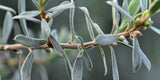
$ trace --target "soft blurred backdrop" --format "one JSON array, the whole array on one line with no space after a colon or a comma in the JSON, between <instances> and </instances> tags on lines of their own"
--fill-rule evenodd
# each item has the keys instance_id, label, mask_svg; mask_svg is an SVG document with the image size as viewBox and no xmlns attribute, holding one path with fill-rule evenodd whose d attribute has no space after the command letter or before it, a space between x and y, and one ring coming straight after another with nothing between
<instances>
[{"instance_id":1,"label":"soft blurred backdrop","mask_svg":"<svg viewBox=\"0 0 160 80\"><path fill-rule=\"evenodd\" d=\"M147 56L150 60L152 64L152 67L150 73L143 65L139 72L133 73L132 68L131 49L122 45L117 45L119 46L114 47L116 54L118 65L119 72L120 76L120 80L159 80L160 78L159 73L160 75L160 36L149 29L145 31L142 30L143 36L138 38L142 49ZM76 34L82 36L85 41L90 41L89 33L88 33L85 20L84 14L78 7L84 6L88 8L90 15L94 22L98 23L101 28L106 34L110 33L112 25L112 15L111 6L110 6L104 2L107 0L75 0L76 7L75 20L75 30ZM91 57L94 66L92 71L88 71L86 67L84 65L83 80L112 80L111 60L110 56L110 52L108 48L109 47L103 47L105 51L106 59L108 67L108 72L107 76L104 76L104 70L103 63L100 52L97 48L91 49L93 50L88 50L88 52ZM65 67L64 61L60 58L53 60L50 62L44 64L48 74L49 80L67 80L67 73ZM64 38L59 42L64 42L66 41L61 41L64 39L69 40L71 40L67 38L71 35L68 34L69 29L69 24L68 17L69 10L66 10L61 14L56 17L53 22L52 29L57 29L58 33L62 32L61 36L64 36ZM28 28L35 34L34 38L39 36L37 35L40 31L40 25L36 23L28 21L27 22ZM17 11L17 0L0 0L0 4L3 5L11 7ZM31 80L41 80L39 69L38 70L37 65L33 65L32 72ZM18 69L16 65L14 68L8 67L4 67L10 70L3 78L2 76L2 80L9 80L13 77L14 73L14 72ZM160 28L160 14L157 14L152 17L153 23L154 21L153 26ZM59 4L65 0L51 0L48 4L46 9L48 9ZM36 8L32 2L32 0L26 0L27 4L26 5L27 11L34 10L36 10ZM0 27L2 30L3 21L6 11L0 10ZM70 58L73 65L77 51L73 50L69 58ZM7 42L10 44L14 43L13 39L15 35L14 36L15 32L13 30L9 41ZM6 54L10 54L7 52L1 52L0 55ZM16 30L18 27L14 26ZM121 2L123 0L119 0L121 4ZM64 35L65 31L67 34L65 35ZM13 55L12 53L12 56L17 57ZM2 33L1 31L0 34ZM18 32L21 33L23 32ZM38 50L37 53L38 55Z\"/></svg>"}]
</instances>

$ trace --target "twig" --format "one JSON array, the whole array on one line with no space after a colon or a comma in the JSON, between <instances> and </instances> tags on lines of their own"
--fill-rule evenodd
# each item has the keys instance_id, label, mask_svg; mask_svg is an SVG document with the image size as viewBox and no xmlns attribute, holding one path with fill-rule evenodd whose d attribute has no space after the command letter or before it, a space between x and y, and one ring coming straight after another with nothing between
<instances>
[{"instance_id":1,"label":"twig","mask_svg":"<svg viewBox=\"0 0 160 80\"><path fill-rule=\"evenodd\" d=\"M10 45L0 45L0 51L9 50L14 50L23 49L27 49L29 48L21 44L12 44ZM72 49L76 49L82 46L80 45L82 44L70 44L64 43L60 43L61 47L63 48ZM46 43L45 45L38 47L31 47L31 49L42 49L51 48L53 47L49 47ZM86 42L88 43L84 43L84 47L92 46L96 46L97 44L94 42Z\"/></svg>"}]
</instances>

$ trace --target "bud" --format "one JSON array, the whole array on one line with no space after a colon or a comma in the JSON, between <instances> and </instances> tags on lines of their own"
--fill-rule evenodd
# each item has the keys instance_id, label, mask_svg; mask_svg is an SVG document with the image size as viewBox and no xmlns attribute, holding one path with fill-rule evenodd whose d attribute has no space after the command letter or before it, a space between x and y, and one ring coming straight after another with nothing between
<instances>
[{"instance_id":1,"label":"bud","mask_svg":"<svg viewBox=\"0 0 160 80\"><path fill-rule=\"evenodd\" d=\"M48 15L46 15L45 18L47 21L48 23L50 19L50 16Z\"/></svg>"},{"instance_id":2,"label":"bud","mask_svg":"<svg viewBox=\"0 0 160 80\"><path fill-rule=\"evenodd\" d=\"M137 26L141 24L141 20L142 19L138 18L136 20L136 24L135 22L136 26Z\"/></svg>"},{"instance_id":3,"label":"bud","mask_svg":"<svg viewBox=\"0 0 160 80\"><path fill-rule=\"evenodd\" d=\"M113 46L117 46L118 45L117 42L113 42L112 45Z\"/></svg>"},{"instance_id":4,"label":"bud","mask_svg":"<svg viewBox=\"0 0 160 80\"><path fill-rule=\"evenodd\" d=\"M143 12L142 17L143 18L148 17L148 15L149 11L147 10Z\"/></svg>"},{"instance_id":5,"label":"bud","mask_svg":"<svg viewBox=\"0 0 160 80\"><path fill-rule=\"evenodd\" d=\"M144 24L144 26L149 26L154 22L150 21L146 21Z\"/></svg>"},{"instance_id":6,"label":"bud","mask_svg":"<svg viewBox=\"0 0 160 80\"><path fill-rule=\"evenodd\" d=\"M119 36L119 40L122 41L126 38L123 36Z\"/></svg>"},{"instance_id":7,"label":"bud","mask_svg":"<svg viewBox=\"0 0 160 80\"><path fill-rule=\"evenodd\" d=\"M136 36L142 36L142 33L139 31L133 31L133 34Z\"/></svg>"}]
</instances>

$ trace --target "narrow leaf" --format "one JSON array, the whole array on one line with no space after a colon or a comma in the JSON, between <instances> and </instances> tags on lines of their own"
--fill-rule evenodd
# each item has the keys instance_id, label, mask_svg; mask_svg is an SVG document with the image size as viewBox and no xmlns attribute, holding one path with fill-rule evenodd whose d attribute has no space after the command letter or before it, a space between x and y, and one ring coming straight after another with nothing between
<instances>
[{"instance_id":1,"label":"narrow leaf","mask_svg":"<svg viewBox=\"0 0 160 80\"><path fill-rule=\"evenodd\" d=\"M78 55L73 65L72 76L72 80L82 80L83 72L83 60L82 56L80 57L79 55L84 53L84 51L82 49L78 54Z\"/></svg>"},{"instance_id":2,"label":"narrow leaf","mask_svg":"<svg viewBox=\"0 0 160 80\"><path fill-rule=\"evenodd\" d=\"M20 16L33 17L38 16L40 13L40 11L26 11L19 14L19 16Z\"/></svg>"},{"instance_id":3,"label":"narrow leaf","mask_svg":"<svg viewBox=\"0 0 160 80\"><path fill-rule=\"evenodd\" d=\"M93 32L92 26L95 30L96 30L98 34L102 34L101 31L103 30L99 31L100 27L99 30L93 21L90 16L87 8L85 7L79 7L85 14L87 25L90 35L92 38L93 40L93 35L94 37Z\"/></svg>"},{"instance_id":4,"label":"narrow leaf","mask_svg":"<svg viewBox=\"0 0 160 80\"><path fill-rule=\"evenodd\" d=\"M71 80L72 68L70 61L67 55L66 54L64 59L67 71L69 78L69 80Z\"/></svg>"},{"instance_id":5,"label":"narrow leaf","mask_svg":"<svg viewBox=\"0 0 160 80\"><path fill-rule=\"evenodd\" d=\"M30 80L31 76L31 72L33 60L33 55L31 49L27 56L22 66L21 73L22 71L23 78L20 80Z\"/></svg>"},{"instance_id":6,"label":"narrow leaf","mask_svg":"<svg viewBox=\"0 0 160 80\"><path fill-rule=\"evenodd\" d=\"M18 0L18 12L20 13L25 11L26 9L26 0Z\"/></svg>"},{"instance_id":7,"label":"narrow leaf","mask_svg":"<svg viewBox=\"0 0 160 80\"><path fill-rule=\"evenodd\" d=\"M140 69L142 64L142 60L141 56L139 52L140 48L139 50L140 46L139 48L139 43L136 37L134 35L133 38L133 45L132 58L133 71L136 72Z\"/></svg>"},{"instance_id":8,"label":"narrow leaf","mask_svg":"<svg viewBox=\"0 0 160 80\"><path fill-rule=\"evenodd\" d=\"M154 1L149 9L149 17L155 14L160 8L160 0L154 0Z\"/></svg>"},{"instance_id":9,"label":"narrow leaf","mask_svg":"<svg viewBox=\"0 0 160 80\"><path fill-rule=\"evenodd\" d=\"M11 12L7 11L7 13L6 13L3 25L3 31L2 35L3 33L2 37L2 41L3 43L7 43L9 37L12 29L13 20L12 17L13 16Z\"/></svg>"},{"instance_id":10,"label":"narrow leaf","mask_svg":"<svg viewBox=\"0 0 160 80\"><path fill-rule=\"evenodd\" d=\"M146 9L147 11L148 0L140 0L141 8L141 9L143 13Z\"/></svg>"},{"instance_id":11,"label":"narrow leaf","mask_svg":"<svg viewBox=\"0 0 160 80\"><path fill-rule=\"evenodd\" d=\"M26 3L25 0L18 0L18 11L19 15L20 13L25 11L26 7ZM25 34L25 35L29 36L29 32L28 32L26 20L22 19L20 19L20 23L23 31Z\"/></svg>"},{"instance_id":12,"label":"narrow leaf","mask_svg":"<svg viewBox=\"0 0 160 80\"><path fill-rule=\"evenodd\" d=\"M103 62L105 71L104 74L105 75L106 75L108 70L107 67L106 59L104 51L102 47L99 47L100 52L102 57Z\"/></svg>"},{"instance_id":13,"label":"narrow leaf","mask_svg":"<svg viewBox=\"0 0 160 80\"><path fill-rule=\"evenodd\" d=\"M62 57L62 59L63 57L66 65L66 68L68 72L70 80L71 78L72 67L71 64L67 55L58 42L55 38L53 34L52 33L49 37L49 39L57 52L58 52L58 55Z\"/></svg>"},{"instance_id":14,"label":"narrow leaf","mask_svg":"<svg viewBox=\"0 0 160 80\"><path fill-rule=\"evenodd\" d=\"M5 5L0 5L0 9L10 11L14 13L15 15L16 13L17 12L13 9L9 7L3 6Z\"/></svg>"},{"instance_id":15,"label":"narrow leaf","mask_svg":"<svg viewBox=\"0 0 160 80\"><path fill-rule=\"evenodd\" d=\"M25 21L23 20L22 19L24 19L38 23L42 22L38 19L31 17L27 16L23 16L19 15L18 16L14 16L13 19L20 19L20 20ZM28 28L27 31L28 33ZM27 22L23 22L25 23Z\"/></svg>"},{"instance_id":16,"label":"narrow leaf","mask_svg":"<svg viewBox=\"0 0 160 80\"><path fill-rule=\"evenodd\" d=\"M96 39L95 38L92 26L93 24L92 20L91 19L87 8L85 7L80 7L80 8L85 14L86 22L89 33L92 40Z\"/></svg>"},{"instance_id":17,"label":"narrow leaf","mask_svg":"<svg viewBox=\"0 0 160 80\"><path fill-rule=\"evenodd\" d=\"M135 22L135 21L131 15L124 10L117 4L112 1L107 1L107 3L119 10L119 11L125 15L133 21Z\"/></svg>"},{"instance_id":18,"label":"narrow leaf","mask_svg":"<svg viewBox=\"0 0 160 80\"><path fill-rule=\"evenodd\" d=\"M128 1L126 0L125 1L125 7L128 14L129 12ZM131 21L130 20L130 19L127 19L128 21L129 26Z\"/></svg>"},{"instance_id":19,"label":"narrow leaf","mask_svg":"<svg viewBox=\"0 0 160 80\"><path fill-rule=\"evenodd\" d=\"M60 5L59 5L48 10L47 13L52 12L51 18L53 18L60 14L61 13L65 10L67 9L74 8L74 6L71 2L67 1L62 2Z\"/></svg>"},{"instance_id":20,"label":"narrow leaf","mask_svg":"<svg viewBox=\"0 0 160 80\"><path fill-rule=\"evenodd\" d=\"M111 51L111 56L112 64L112 68L113 80L119 80L119 74L117 64L116 56L114 50L112 46L109 46Z\"/></svg>"},{"instance_id":21,"label":"narrow leaf","mask_svg":"<svg viewBox=\"0 0 160 80\"><path fill-rule=\"evenodd\" d=\"M83 60L85 63L88 70L91 71L93 67L92 61L88 53L85 51L83 55Z\"/></svg>"},{"instance_id":22,"label":"narrow leaf","mask_svg":"<svg viewBox=\"0 0 160 80\"><path fill-rule=\"evenodd\" d=\"M155 32L160 35L160 29L156 28L157 27L150 26L149 28Z\"/></svg>"},{"instance_id":23,"label":"narrow leaf","mask_svg":"<svg viewBox=\"0 0 160 80\"><path fill-rule=\"evenodd\" d=\"M52 37L53 35L55 39L58 40L58 36L57 31L56 29L53 29L51 33Z\"/></svg>"},{"instance_id":24,"label":"narrow leaf","mask_svg":"<svg viewBox=\"0 0 160 80\"><path fill-rule=\"evenodd\" d=\"M32 0L32 1L37 8L39 11L40 9L38 2L36 0Z\"/></svg>"},{"instance_id":25,"label":"narrow leaf","mask_svg":"<svg viewBox=\"0 0 160 80\"><path fill-rule=\"evenodd\" d=\"M135 49L137 49L139 55L138 56L140 55L140 57L144 65L147 67L148 71L150 71L151 67L151 62L150 61L145 54L144 54L139 45L138 39L135 37L135 39L134 39L136 44Z\"/></svg>"},{"instance_id":26,"label":"narrow leaf","mask_svg":"<svg viewBox=\"0 0 160 80\"><path fill-rule=\"evenodd\" d=\"M48 74L46 69L45 66L41 65L40 64L39 69L41 77L41 80L50 80L48 78Z\"/></svg>"},{"instance_id":27,"label":"narrow leaf","mask_svg":"<svg viewBox=\"0 0 160 80\"><path fill-rule=\"evenodd\" d=\"M75 12L75 8L71 8L73 9L70 9L69 16L69 20L70 28L72 35L72 40L70 41L73 41L75 36L74 25L74 18ZM74 4L73 0L71 2L74 6Z\"/></svg>"},{"instance_id":28,"label":"narrow leaf","mask_svg":"<svg viewBox=\"0 0 160 80\"><path fill-rule=\"evenodd\" d=\"M50 40L55 49L62 58L64 58L66 53L65 52L62 48L58 42L55 38L54 35L51 34L49 37Z\"/></svg>"},{"instance_id":29,"label":"narrow leaf","mask_svg":"<svg viewBox=\"0 0 160 80\"><path fill-rule=\"evenodd\" d=\"M150 61L140 48L139 47L139 52L142 58L143 65L144 64L147 68L149 72L151 68L151 62Z\"/></svg>"},{"instance_id":30,"label":"narrow leaf","mask_svg":"<svg viewBox=\"0 0 160 80\"><path fill-rule=\"evenodd\" d=\"M94 23L95 27L93 28L100 34L104 34L100 27L97 23Z\"/></svg>"},{"instance_id":31,"label":"narrow leaf","mask_svg":"<svg viewBox=\"0 0 160 80\"><path fill-rule=\"evenodd\" d=\"M98 35L95 40L96 44L101 45L108 45L113 43L114 42L120 41L119 40L119 39L118 35L112 34L105 34L103 35Z\"/></svg>"},{"instance_id":32,"label":"narrow leaf","mask_svg":"<svg viewBox=\"0 0 160 80\"><path fill-rule=\"evenodd\" d=\"M51 31L51 30L48 23L47 23L45 19L42 19L41 24L42 37L45 39L47 39Z\"/></svg>"},{"instance_id":33,"label":"narrow leaf","mask_svg":"<svg viewBox=\"0 0 160 80\"><path fill-rule=\"evenodd\" d=\"M26 36L22 35L18 35L13 39L16 41L28 47L36 47L41 46L45 44L46 44L46 40L39 39L33 38Z\"/></svg>"},{"instance_id":34,"label":"narrow leaf","mask_svg":"<svg viewBox=\"0 0 160 80\"><path fill-rule=\"evenodd\" d=\"M118 10L116 8L112 7L112 13L113 25L111 33L115 33L119 30L119 26L118 15ZM114 1L117 5L118 4L118 0L113 0L113 3Z\"/></svg>"}]
</instances>

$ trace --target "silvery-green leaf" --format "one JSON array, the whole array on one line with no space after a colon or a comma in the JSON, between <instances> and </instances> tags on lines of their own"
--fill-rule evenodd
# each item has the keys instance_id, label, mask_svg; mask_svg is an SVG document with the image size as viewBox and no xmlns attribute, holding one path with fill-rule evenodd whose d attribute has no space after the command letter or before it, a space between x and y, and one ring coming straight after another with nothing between
<instances>
[{"instance_id":1,"label":"silvery-green leaf","mask_svg":"<svg viewBox=\"0 0 160 80\"><path fill-rule=\"evenodd\" d=\"M125 8L127 12L128 14L129 12L128 1L126 0L125 1ZM130 19L127 19L128 21L129 26L131 21L130 20Z\"/></svg>"},{"instance_id":2,"label":"silvery-green leaf","mask_svg":"<svg viewBox=\"0 0 160 80\"><path fill-rule=\"evenodd\" d=\"M64 59L67 71L69 78L69 80L71 80L72 71L72 67L69 59L67 55L65 53L65 58Z\"/></svg>"},{"instance_id":3,"label":"silvery-green leaf","mask_svg":"<svg viewBox=\"0 0 160 80\"><path fill-rule=\"evenodd\" d=\"M74 18L75 12L75 8L71 8L73 9L70 9L69 16L69 20L70 28L72 35L72 41L73 41L75 36L74 25ZM73 0L71 0L71 2L74 6L74 4Z\"/></svg>"},{"instance_id":4,"label":"silvery-green leaf","mask_svg":"<svg viewBox=\"0 0 160 80\"><path fill-rule=\"evenodd\" d=\"M119 27L118 14L118 10L116 8L112 7L112 13L113 25L111 33L117 33L115 32L119 31ZM114 0L112 1L118 4L118 0Z\"/></svg>"},{"instance_id":5,"label":"silvery-green leaf","mask_svg":"<svg viewBox=\"0 0 160 80\"><path fill-rule=\"evenodd\" d=\"M18 0L18 11L19 15L20 13L25 11L26 9L26 4L25 0ZM28 32L26 20L22 19L20 19L20 23L23 31L25 34L25 35L29 36L29 32Z\"/></svg>"},{"instance_id":6,"label":"silvery-green leaf","mask_svg":"<svg viewBox=\"0 0 160 80\"><path fill-rule=\"evenodd\" d=\"M13 19L19 19L23 21L24 21L23 19L31 21L38 23L42 22L38 19L32 17L17 15L19 16L14 16ZM28 33L28 28L27 31ZM25 22L25 23L26 23L27 22Z\"/></svg>"},{"instance_id":7,"label":"silvery-green leaf","mask_svg":"<svg viewBox=\"0 0 160 80\"><path fill-rule=\"evenodd\" d=\"M38 16L40 13L40 11L26 11L21 13L17 16L21 16L32 17Z\"/></svg>"},{"instance_id":8,"label":"silvery-green leaf","mask_svg":"<svg viewBox=\"0 0 160 80\"><path fill-rule=\"evenodd\" d=\"M45 40L33 38L26 36L20 34L20 35L15 36L14 40L17 41L17 42L22 44L28 47L36 47L41 46L45 44L46 44L47 41Z\"/></svg>"},{"instance_id":9,"label":"silvery-green leaf","mask_svg":"<svg viewBox=\"0 0 160 80\"><path fill-rule=\"evenodd\" d=\"M155 14L160 8L160 0L154 0L153 4L152 2L150 9L149 7L149 17Z\"/></svg>"},{"instance_id":10,"label":"silvery-green leaf","mask_svg":"<svg viewBox=\"0 0 160 80\"><path fill-rule=\"evenodd\" d=\"M23 76L21 70L21 59L22 61L21 57L22 51L20 51L16 54L18 54L18 62L19 74L19 78L20 80Z\"/></svg>"},{"instance_id":11,"label":"silvery-green leaf","mask_svg":"<svg viewBox=\"0 0 160 80\"><path fill-rule=\"evenodd\" d=\"M90 16L87 8L85 7L78 7L85 13L85 17L86 19L87 25L90 35L93 40L94 36L94 35L92 27L96 30L98 34L103 34L98 30L101 28L97 29L97 27L94 23Z\"/></svg>"},{"instance_id":12,"label":"silvery-green leaf","mask_svg":"<svg viewBox=\"0 0 160 80\"><path fill-rule=\"evenodd\" d=\"M148 0L140 0L141 8L141 9L143 13L146 9L147 11Z\"/></svg>"},{"instance_id":13,"label":"silvery-green leaf","mask_svg":"<svg viewBox=\"0 0 160 80\"><path fill-rule=\"evenodd\" d=\"M73 65L72 76L72 80L82 80L83 72L83 60L82 56L79 56L80 55L84 53L84 51L82 49L78 54L78 57L77 55L76 59Z\"/></svg>"},{"instance_id":14,"label":"silvery-green leaf","mask_svg":"<svg viewBox=\"0 0 160 80\"><path fill-rule=\"evenodd\" d=\"M105 75L106 75L108 70L107 67L106 59L104 51L102 47L99 47L100 52L102 57L103 62L105 71L104 74Z\"/></svg>"},{"instance_id":15,"label":"silvery-green leaf","mask_svg":"<svg viewBox=\"0 0 160 80\"><path fill-rule=\"evenodd\" d=\"M45 19L42 19L41 24L42 37L45 39L47 39L51 31L50 27L49 26L49 25Z\"/></svg>"},{"instance_id":16,"label":"silvery-green leaf","mask_svg":"<svg viewBox=\"0 0 160 80\"><path fill-rule=\"evenodd\" d=\"M13 9L9 7L2 5L0 5L0 9L10 11L14 13L15 15L16 13L17 12Z\"/></svg>"},{"instance_id":17,"label":"silvery-green leaf","mask_svg":"<svg viewBox=\"0 0 160 80\"><path fill-rule=\"evenodd\" d=\"M144 54L139 45L138 39L135 37L134 40L136 44L136 46L133 45L135 49L135 51L136 49L143 63L147 68L150 72L151 66L151 62L150 61L145 54Z\"/></svg>"},{"instance_id":18,"label":"silvery-green leaf","mask_svg":"<svg viewBox=\"0 0 160 80\"><path fill-rule=\"evenodd\" d=\"M142 63L141 53L138 51L140 50L139 43L137 37L133 36L133 44L132 57L132 62L133 70L134 72L138 71L141 67Z\"/></svg>"},{"instance_id":19,"label":"silvery-green leaf","mask_svg":"<svg viewBox=\"0 0 160 80\"><path fill-rule=\"evenodd\" d=\"M157 27L150 26L149 28L155 32L160 35L160 29L156 28Z\"/></svg>"},{"instance_id":20,"label":"silvery-green leaf","mask_svg":"<svg viewBox=\"0 0 160 80\"><path fill-rule=\"evenodd\" d=\"M48 78L48 74L46 69L44 65L40 65L39 68L40 73L41 77L41 80L50 80Z\"/></svg>"},{"instance_id":21,"label":"silvery-green leaf","mask_svg":"<svg viewBox=\"0 0 160 80\"><path fill-rule=\"evenodd\" d=\"M83 55L83 60L85 63L88 70L91 71L93 67L92 61L88 53L85 51Z\"/></svg>"},{"instance_id":22,"label":"silvery-green leaf","mask_svg":"<svg viewBox=\"0 0 160 80\"><path fill-rule=\"evenodd\" d=\"M22 65L21 72L22 72L22 76L23 76L21 80L30 80L31 76L31 72L33 60L33 55L31 49L24 61Z\"/></svg>"},{"instance_id":23,"label":"silvery-green leaf","mask_svg":"<svg viewBox=\"0 0 160 80\"><path fill-rule=\"evenodd\" d=\"M114 50L112 46L109 46L111 51L111 55L112 65L112 70L113 80L119 80L119 74L117 64L116 56Z\"/></svg>"},{"instance_id":24,"label":"silvery-green leaf","mask_svg":"<svg viewBox=\"0 0 160 80\"><path fill-rule=\"evenodd\" d=\"M95 43L99 45L108 45L113 43L114 42L120 41L119 40L119 39L118 35L112 34L105 34L103 35L98 35L95 40Z\"/></svg>"},{"instance_id":25,"label":"silvery-green leaf","mask_svg":"<svg viewBox=\"0 0 160 80\"><path fill-rule=\"evenodd\" d=\"M18 12L20 13L25 11L26 9L26 0L18 0Z\"/></svg>"},{"instance_id":26,"label":"silvery-green leaf","mask_svg":"<svg viewBox=\"0 0 160 80\"><path fill-rule=\"evenodd\" d=\"M12 17L13 16L11 12L10 11L6 11L8 12L6 13L3 25L3 31L2 35L3 33L2 37L2 41L3 43L7 43L9 37L12 29L13 20Z\"/></svg>"},{"instance_id":27,"label":"silvery-green leaf","mask_svg":"<svg viewBox=\"0 0 160 80\"><path fill-rule=\"evenodd\" d=\"M14 35L21 34L22 33L21 30L20 25L18 21L14 21L13 23L13 27Z\"/></svg>"},{"instance_id":28,"label":"silvery-green leaf","mask_svg":"<svg viewBox=\"0 0 160 80\"><path fill-rule=\"evenodd\" d=\"M107 3L114 7L119 11L125 15L130 19L135 22L135 21L131 15L124 10L117 4L112 1L107 1Z\"/></svg>"},{"instance_id":29,"label":"silvery-green leaf","mask_svg":"<svg viewBox=\"0 0 160 80\"><path fill-rule=\"evenodd\" d=\"M49 39L51 42L53 46L58 53L59 57L60 56L64 59L66 66L67 71L68 71L69 78L71 79L71 76L72 68L71 64L67 55L58 42L55 38L53 34L52 33L49 37Z\"/></svg>"},{"instance_id":30,"label":"silvery-green leaf","mask_svg":"<svg viewBox=\"0 0 160 80\"><path fill-rule=\"evenodd\" d=\"M60 5L59 5L48 10L47 13L51 12L52 13L51 18L53 18L60 14L61 13L65 10L67 9L74 8L74 6L71 2L67 1L62 2Z\"/></svg>"},{"instance_id":31,"label":"silvery-green leaf","mask_svg":"<svg viewBox=\"0 0 160 80\"><path fill-rule=\"evenodd\" d=\"M49 37L49 39L51 42L54 48L60 56L64 58L66 53L65 52L62 48L58 42L55 38L54 35L51 34Z\"/></svg>"},{"instance_id":32,"label":"silvery-green leaf","mask_svg":"<svg viewBox=\"0 0 160 80\"><path fill-rule=\"evenodd\" d=\"M58 30L54 29L50 32L52 33L50 34L54 36L56 40L58 40L58 36L57 31Z\"/></svg>"},{"instance_id":33,"label":"silvery-green leaf","mask_svg":"<svg viewBox=\"0 0 160 80\"><path fill-rule=\"evenodd\" d=\"M94 29L97 30L99 34L104 34L100 27L97 23L94 23L95 26Z\"/></svg>"},{"instance_id":34,"label":"silvery-green leaf","mask_svg":"<svg viewBox=\"0 0 160 80\"><path fill-rule=\"evenodd\" d=\"M140 48L139 47L139 52L142 58L143 65L144 64L147 68L149 72L151 68L151 62L150 61Z\"/></svg>"},{"instance_id":35,"label":"silvery-green leaf","mask_svg":"<svg viewBox=\"0 0 160 80\"><path fill-rule=\"evenodd\" d=\"M39 11L40 9L38 2L36 0L32 0L32 1L34 4L38 9Z\"/></svg>"},{"instance_id":36,"label":"silvery-green leaf","mask_svg":"<svg viewBox=\"0 0 160 80\"><path fill-rule=\"evenodd\" d=\"M29 34L27 26L26 20L22 19L20 19L20 23L23 31L25 35L29 36Z\"/></svg>"},{"instance_id":37,"label":"silvery-green leaf","mask_svg":"<svg viewBox=\"0 0 160 80\"><path fill-rule=\"evenodd\" d=\"M96 39L95 38L92 26L94 23L91 22L93 22L90 17L88 10L86 7L80 7L80 8L85 14L86 22L89 33L92 40Z\"/></svg>"}]
</instances>

